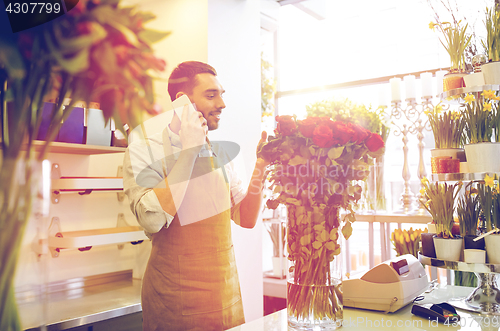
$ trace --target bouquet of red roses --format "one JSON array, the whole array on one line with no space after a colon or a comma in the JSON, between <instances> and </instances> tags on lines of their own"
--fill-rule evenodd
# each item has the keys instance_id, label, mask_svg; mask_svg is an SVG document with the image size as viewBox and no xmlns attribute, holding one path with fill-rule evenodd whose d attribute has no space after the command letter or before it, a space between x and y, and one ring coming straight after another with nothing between
<instances>
[{"instance_id":1,"label":"bouquet of red roses","mask_svg":"<svg viewBox=\"0 0 500 331\"><path fill-rule=\"evenodd\" d=\"M268 179L273 195L266 203L269 209L274 209L280 204L286 205L288 214L287 231L287 244L288 260L292 263L288 273L293 279L289 284L287 291L287 303L289 322L293 319L292 325L313 320L323 324L325 320L338 324L342 319L342 307L341 275L335 276L332 270L334 258L342 252L339 242L341 232L345 239L349 238L352 232L351 223L355 221L353 207L361 196L361 187L356 181L365 179L369 172L369 166L375 157L383 154L384 142L379 134L373 133L354 123L341 121L335 121L328 117L309 117L303 120L298 120L293 116L276 116L277 126L274 136L269 136L268 141L258 152L258 156L270 162ZM341 221L340 208L347 212Z\"/></svg>"}]
</instances>

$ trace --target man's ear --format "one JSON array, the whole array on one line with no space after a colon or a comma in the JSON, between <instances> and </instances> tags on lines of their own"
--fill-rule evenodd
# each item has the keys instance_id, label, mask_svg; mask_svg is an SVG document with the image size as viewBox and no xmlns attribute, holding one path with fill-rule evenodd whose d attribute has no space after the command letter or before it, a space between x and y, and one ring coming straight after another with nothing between
<instances>
[{"instance_id":1,"label":"man's ear","mask_svg":"<svg viewBox=\"0 0 500 331\"><path fill-rule=\"evenodd\" d=\"M183 95L185 95L185 93L181 91L179 91L176 95L176 99L177 99Z\"/></svg>"}]
</instances>

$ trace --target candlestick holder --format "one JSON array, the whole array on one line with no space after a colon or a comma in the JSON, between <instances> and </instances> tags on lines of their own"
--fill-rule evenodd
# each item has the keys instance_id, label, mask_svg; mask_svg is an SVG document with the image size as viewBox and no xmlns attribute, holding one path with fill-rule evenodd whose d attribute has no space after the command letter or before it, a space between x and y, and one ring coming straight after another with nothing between
<instances>
[{"instance_id":1,"label":"candlestick holder","mask_svg":"<svg viewBox=\"0 0 500 331\"><path fill-rule=\"evenodd\" d=\"M419 159L417 175L420 181L420 187L423 187L421 179L427 176L423 155L425 144L423 143L425 130L430 131L431 127L425 112L433 110L434 106L432 102L432 97L422 97L419 104L415 98L406 99L404 107L401 101L392 101L391 118L392 125L395 128L394 133L395 136L402 136L404 161L403 164L402 177L404 181L404 189L401 198L402 205L399 211L406 214L413 213L422 215L426 213L419 202L422 197L420 192L415 196L411 190L410 185L411 174L408 159L408 135L412 134L416 135L418 141Z\"/></svg>"}]
</instances>

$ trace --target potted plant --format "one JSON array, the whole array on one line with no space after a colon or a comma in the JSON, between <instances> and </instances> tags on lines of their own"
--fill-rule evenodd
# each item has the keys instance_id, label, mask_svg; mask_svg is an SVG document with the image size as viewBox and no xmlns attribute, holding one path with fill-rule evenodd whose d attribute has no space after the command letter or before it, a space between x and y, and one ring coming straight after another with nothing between
<instances>
[{"instance_id":1,"label":"potted plant","mask_svg":"<svg viewBox=\"0 0 500 331\"><path fill-rule=\"evenodd\" d=\"M455 200L462 186L462 182L457 182L453 184L438 182L431 183L425 176L421 181L423 186L422 195L420 202L425 209L431 214L436 227L436 234L433 239L436 252L436 258L444 260L459 261L462 247L462 240L460 236L454 236L452 230L455 222L453 217L455 209Z\"/></svg>"},{"instance_id":2,"label":"potted plant","mask_svg":"<svg viewBox=\"0 0 500 331\"><path fill-rule=\"evenodd\" d=\"M13 281L24 230L32 213L32 203L39 193L36 177L40 172L40 164L45 157L64 120L70 116L75 105L83 102L88 106L92 100L99 102L106 120L113 118L119 130L125 123L132 127L138 124L142 111L154 112L152 83L154 71L165 69L165 61L154 57L150 44L168 34L146 29L142 24L155 16L140 12L132 8L122 8L116 0L81 0L67 14L31 29L13 34L7 22L0 22L0 125L0 225L2 236L0 247L0 325L0 330L21 330L17 309ZM41 152L36 153L34 145L43 117L44 102L53 99L49 119L48 132ZM71 101L65 106L68 97Z\"/></svg>"},{"instance_id":3,"label":"potted plant","mask_svg":"<svg viewBox=\"0 0 500 331\"><path fill-rule=\"evenodd\" d=\"M464 99L465 103L461 107L462 116L466 124L465 129L465 143L464 147L467 159L467 165L470 173L489 172L496 172L500 171L500 144L498 141L492 142L492 137L498 138L499 124L498 101L499 99L494 91L486 90L481 93L476 93L476 96L470 93L466 95Z\"/></svg>"},{"instance_id":4,"label":"potted plant","mask_svg":"<svg viewBox=\"0 0 500 331\"><path fill-rule=\"evenodd\" d=\"M500 234L496 234L500 228L500 202L498 182L495 177L492 177L485 175L484 181L478 183L477 187L481 211L484 217L485 229L489 234L484 238L489 263L500 264L500 256L498 253L500 250Z\"/></svg>"},{"instance_id":5,"label":"potted plant","mask_svg":"<svg viewBox=\"0 0 500 331\"><path fill-rule=\"evenodd\" d=\"M486 8L485 26L487 34L486 39L486 43L483 43L483 47L487 50L488 62L483 64L481 67L483 74L485 84L500 84L500 19L500 14L496 3L494 9Z\"/></svg>"},{"instance_id":6,"label":"potted plant","mask_svg":"<svg viewBox=\"0 0 500 331\"><path fill-rule=\"evenodd\" d=\"M471 40L472 36L467 33L468 24L462 26L461 20L450 22L440 22L438 18L436 23L432 22L428 25L433 31L437 28L442 34L441 43L448 53L450 57L450 67L449 71L445 76L443 82L443 91L445 92L449 90L465 86L464 83L463 77L467 75L465 59L465 51Z\"/></svg>"},{"instance_id":7,"label":"potted plant","mask_svg":"<svg viewBox=\"0 0 500 331\"><path fill-rule=\"evenodd\" d=\"M431 150L431 164L433 173L452 172L459 172L459 162L465 162L465 152L463 148L463 133L465 124L460 112L448 110L444 112L440 103L433 110L425 111L428 117L431 128L434 136L435 148ZM443 170L441 165L443 158L446 160L450 158L457 161L458 168L448 169Z\"/></svg>"},{"instance_id":8,"label":"potted plant","mask_svg":"<svg viewBox=\"0 0 500 331\"><path fill-rule=\"evenodd\" d=\"M465 193L458 199L457 209L457 213L460 226L460 234L464 240L464 262L473 262L477 263L482 261L483 264L485 260L485 252L479 252L478 250L484 250L484 238L474 242L475 237L477 239L479 217L480 213L479 196L476 189L472 187L473 181L466 185Z\"/></svg>"}]
</instances>

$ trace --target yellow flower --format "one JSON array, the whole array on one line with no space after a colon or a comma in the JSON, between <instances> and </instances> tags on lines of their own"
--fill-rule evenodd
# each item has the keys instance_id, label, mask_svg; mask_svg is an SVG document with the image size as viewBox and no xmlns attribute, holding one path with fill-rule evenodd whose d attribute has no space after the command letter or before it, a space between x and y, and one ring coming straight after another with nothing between
<instances>
[{"instance_id":1,"label":"yellow flower","mask_svg":"<svg viewBox=\"0 0 500 331\"><path fill-rule=\"evenodd\" d=\"M486 174L484 179L485 185L490 186L488 187L493 188L495 184L494 183L494 177L491 177Z\"/></svg>"},{"instance_id":2,"label":"yellow flower","mask_svg":"<svg viewBox=\"0 0 500 331\"><path fill-rule=\"evenodd\" d=\"M484 103L483 106L483 111L488 111L489 113L492 109L492 107L491 103L487 102L489 103Z\"/></svg>"},{"instance_id":3,"label":"yellow flower","mask_svg":"<svg viewBox=\"0 0 500 331\"><path fill-rule=\"evenodd\" d=\"M437 114L441 113L443 109L442 107L443 106L439 104L435 106L434 110L436 114Z\"/></svg>"},{"instance_id":4,"label":"yellow flower","mask_svg":"<svg viewBox=\"0 0 500 331\"><path fill-rule=\"evenodd\" d=\"M424 176L421 180L421 183L425 185L426 184L429 182L427 178L425 177Z\"/></svg>"},{"instance_id":5,"label":"yellow flower","mask_svg":"<svg viewBox=\"0 0 500 331\"><path fill-rule=\"evenodd\" d=\"M429 24L429 28L434 31L435 29L435 27L437 24L433 22L430 22Z\"/></svg>"},{"instance_id":6,"label":"yellow flower","mask_svg":"<svg viewBox=\"0 0 500 331\"><path fill-rule=\"evenodd\" d=\"M474 95L469 93L468 93L464 99L467 103L471 104L475 99Z\"/></svg>"},{"instance_id":7,"label":"yellow flower","mask_svg":"<svg viewBox=\"0 0 500 331\"><path fill-rule=\"evenodd\" d=\"M420 190L420 194L423 196L424 196L426 192L425 188L421 188Z\"/></svg>"},{"instance_id":8,"label":"yellow flower","mask_svg":"<svg viewBox=\"0 0 500 331\"><path fill-rule=\"evenodd\" d=\"M496 97L496 95L494 91L490 90L485 90L482 92L482 96L485 98L490 99L495 99Z\"/></svg>"}]
</instances>

